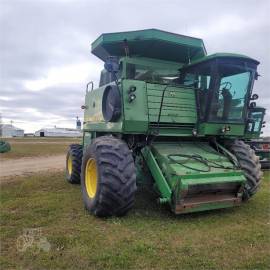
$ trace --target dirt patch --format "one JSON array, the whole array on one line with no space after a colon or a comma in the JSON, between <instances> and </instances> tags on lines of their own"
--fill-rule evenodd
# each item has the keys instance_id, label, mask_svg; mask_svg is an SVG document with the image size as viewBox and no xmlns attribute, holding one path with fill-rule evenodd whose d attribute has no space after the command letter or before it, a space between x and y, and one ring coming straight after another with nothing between
<instances>
[{"instance_id":1,"label":"dirt patch","mask_svg":"<svg viewBox=\"0 0 270 270\"><path fill-rule=\"evenodd\" d=\"M64 155L55 155L57 156L39 157L30 157L15 159L17 160L11 159L0 159L0 174L1 180L4 179L9 176L16 176L16 175L20 176L25 174L32 173L49 170L50 171L61 170L65 168L65 162L66 156Z\"/></svg>"}]
</instances>

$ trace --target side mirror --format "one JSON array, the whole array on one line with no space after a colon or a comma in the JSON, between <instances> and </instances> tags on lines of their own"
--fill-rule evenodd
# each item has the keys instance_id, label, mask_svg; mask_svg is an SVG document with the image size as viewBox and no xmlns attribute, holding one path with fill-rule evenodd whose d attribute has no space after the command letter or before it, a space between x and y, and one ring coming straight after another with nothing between
<instances>
[{"instance_id":1,"label":"side mirror","mask_svg":"<svg viewBox=\"0 0 270 270\"><path fill-rule=\"evenodd\" d=\"M256 102L251 102L249 105L250 108L255 108L256 106Z\"/></svg>"},{"instance_id":2,"label":"side mirror","mask_svg":"<svg viewBox=\"0 0 270 270\"><path fill-rule=\"evenodd\" d=\"M255 74L255 80L258 80L258 78L260 75L257 71Z\"/></svg>"},{"instance_id":3,"label":"side mirror","mask_svg":"<svg viewBox=\"0 0 270 270\"><path fill-rule=\"evenodd\" d=\"M108 72L113 73L117 73L119 70L119 65L118 58L113 56L109 56L105 62L104 67Z\"/></svg>"},{"instance_id":4,"label":"side mirror","mask_svg":"<svg viewBox=\"0 0 270 270\"><path fill-rule=\"evenodd\" d=\"M257 100L259 98L258 94L253 94L250 99L251 100Z\"/></svg>"}]
</instances>

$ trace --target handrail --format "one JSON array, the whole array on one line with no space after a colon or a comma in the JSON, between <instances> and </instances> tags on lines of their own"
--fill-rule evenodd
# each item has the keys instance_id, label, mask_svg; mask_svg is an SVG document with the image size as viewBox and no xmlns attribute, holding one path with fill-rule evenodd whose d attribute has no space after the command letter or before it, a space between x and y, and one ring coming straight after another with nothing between
<instances>
[{"instance_id":1,"label":"handrail","mask_svg":"<svg viewBox=\"0 0 270 270\"><path fill-rule=\"evenodd\" d=\"M91 87L92 86L90 91L92 91L94 87L94 85L93 81L91 81L87 83L86 88L86 93L89 92L88 87L91 83Z\"/></svg>"}]
</instances>

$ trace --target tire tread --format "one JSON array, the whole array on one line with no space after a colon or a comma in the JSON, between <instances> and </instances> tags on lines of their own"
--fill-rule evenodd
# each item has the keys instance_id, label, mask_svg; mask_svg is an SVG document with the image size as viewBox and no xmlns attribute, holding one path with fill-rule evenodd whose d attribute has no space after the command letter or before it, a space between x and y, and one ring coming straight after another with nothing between
<instances>
[{"instance_id":1,"label":"tire tread","mask_svg":"<svg viewBox=\"0 0 270 270\"><path fill-rule=\"evenodd\" d=\"M99 179L100 191L96 203L88 210L94 214L101 217L105 217L114 215L119 216L125 215L132 207L135 199L136 185L136 180L135 165L133 160L132 153L125 142L111 136L102 136L93 140L92 144L88 146L92 152L96 153L97 158L98 170L100 172Z\"/></svg>"},{"instance_id":2,"label":"tire tread","mask_svg":"<svg viewBox=\"0 0 270 270\"><path fill-rule=\"evenodd\" d=\"M244 186L243 200L247 200L251 198L257 191L261 183L262 174L261 167L259 160L259 159L256 155L254 150L250 148L250 146L240 140L235 140L233 141L228 143L228 147L231 152L235 155L238 161L241 168L242 169L247 180L245 187Z\"/></svg>"},{"instance_id":3,"label":"tire tread","mask_svg":"<svg viewBox=\"0 0 270 270\"><path fill-rule=\"evenodd\" d=\"M66 168L66 178L69 183L74 184L78 184L80 183L81 167L83 152L83 150L82 145L78 144L71 144L68 151L66 160L67 160L69 155L71 155L72 159L72 172L70 176Z\"/></svg>"}]
</instances>

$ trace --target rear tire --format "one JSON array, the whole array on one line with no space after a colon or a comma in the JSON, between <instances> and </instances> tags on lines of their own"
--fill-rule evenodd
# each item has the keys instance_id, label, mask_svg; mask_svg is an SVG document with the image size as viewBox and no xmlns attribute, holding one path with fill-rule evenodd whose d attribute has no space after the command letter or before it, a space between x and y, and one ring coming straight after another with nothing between
<instances>
[{"instance_id":1,"label":"rear tire","mask_svg":"<svg viewBox=\"0 0 270 270\"><path fill-rule=\"evenodd\" d=\"M231 152L235 155L238 161L241 168L242 169L247 180L245 187L244 186L243 199L244 201L247 200L256 193L261 183L261 179L263 174L261 170L261 167L258 156L256 156L255 151L248 145L242 141L240 140L235 140L229 143L228 142L228 147Z\"/></svg>"},{"instance_id":2,"label":"rear tire","mask_svg":"<svg viewBox=\"0 0 270 270\"><path fill-rule=\"evenodd\" d=\"M74 184L79 184L80 182L81 167L82 159L83 152L82 145L77 144L73 144L69 146L68 152L66 158L66 179L69 183Z\"/></svg>"},{"instance_id":3,"label":"rear tire","mask_svg":"<svg viewBox=\"0 0 270 270\"><path fill-rule=\"evenodd\" d=\"M99 217L116 216L121 216L126 214L132 207L134 203L136 188L136 179L135 166L132 154L125 142L110 136L103 136L95 139L93 141L87 148L83 156L82 165L81 182L83 199L86 209L91 213Z\"/></svg>"}]
</instances>

